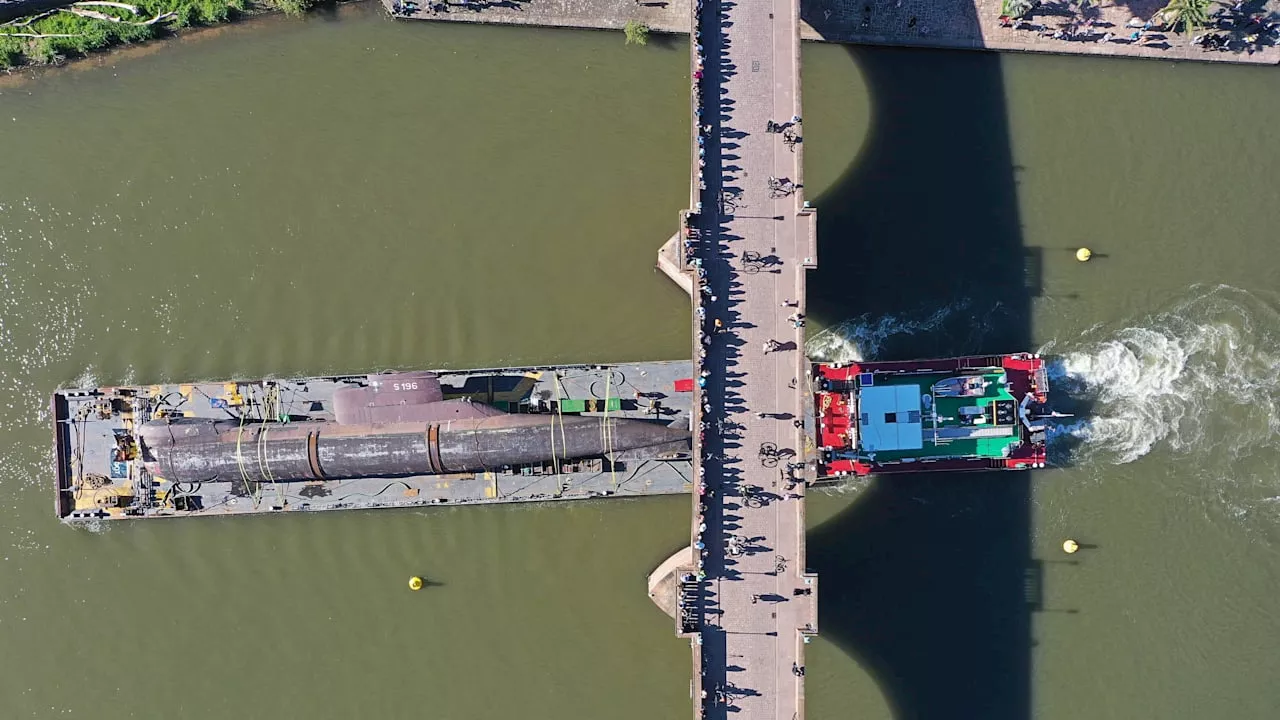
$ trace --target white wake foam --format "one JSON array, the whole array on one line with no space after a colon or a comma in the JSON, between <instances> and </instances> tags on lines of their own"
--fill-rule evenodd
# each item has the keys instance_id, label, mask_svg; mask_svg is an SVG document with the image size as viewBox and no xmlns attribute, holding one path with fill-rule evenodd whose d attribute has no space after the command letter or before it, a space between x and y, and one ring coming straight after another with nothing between
<instances>
[{"instance_id":1,"label":"white wake foam","mask_svg":"<svg viewBox=\"0 0 1280 720\"><path fill-rule=\"evenodd\" d=\"M1164 484L1173 492L1198 496L1212 514L1243 522L1272 538L1280 521L1280 330L1280 314L1274 301L1234 287L1194 287L1185 300L1143 321L1114 329L1095 327L1076 340L1053 342L1041 352L1058 354L1052 366L1051 394L1082 403L1081 420L1059 427L1051 440L1050 456L1077 466L1122 465L1150 455L1166 460L1156 471L1167 473Z\"/></svg>"},{"instance_id":2,"label":"white wake foam","mask_svg":"<svg viewBox=\"0 0 1280 720\"><path fill-rule=\"evenodd\" d=\"M1280 421L1280 312L1254 295L1228 286L1195 288L1189 298L1139 324L1113 329L1095 327L1076 340L1050 343L1041 352L1057 355L1051 363L1052 386L1084 404L1084 418L1059 428L1058 437L1069 436L1084 442L1074 461L1132 462L1163 446L1178 453L1243 452L1271 443Z\"/></svg>"},{"instance_id":3,"label":"white wake foam","mask_svg":"<svg viewBox=\"0 0 1280 720\"><path fill-rule=\"evenodd\" d=\"M892 338L923 333L939 329L950 318L962 311L967 310L970 304L967 300L962 300L930 312L875 317L864 315L843 321L816 333L806 341L806 352L809 358L822 362L854 362L878 358L886 342Z\"/></svg>"}]
</instances>

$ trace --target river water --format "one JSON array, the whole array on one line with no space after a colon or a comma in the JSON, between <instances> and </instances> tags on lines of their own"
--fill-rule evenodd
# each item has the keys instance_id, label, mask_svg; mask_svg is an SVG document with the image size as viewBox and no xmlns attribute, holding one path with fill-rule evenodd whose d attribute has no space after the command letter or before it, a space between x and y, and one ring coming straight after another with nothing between
<instances>
[{"instance_id":1,"label":"river water","mask_svg":"<svg viewBox=\"0 0 1280 720\"><path fill-rule=\"evenodd\" d=\"M645 575L687 538L687 503L677 498L539 507L473 508L126 524L91 533L62 527L53 519L46 398L57 385L533 362L675 358L688 355L686 300L651 265L687 196L687 56L681 43L625 49L618 34L391 23L366 7L304 22L257 21L0 85L0 254L0 648L0 694L8 717L225 717L649 718L687 716L688 650L643 593ZM810 718L1270 718L1280 702L1273 642L1280 630L1273 608L1280 567L1280 302L1273 246L1280 76L1267 69L806 46L807 188L823 219L811 352L822 357L889 357L1034 348L1052 355L1065 418L1054 435L1055 468L1030 475L899 478L830 491L811 502L810 565L823 574L822 637L809 647ZM441 583L418 595L403 588L412 573ZM1086 546L1070 558L1057 548L1069 536ZM1080 265L1072 250L1087 243L1097 259Z\"/></svg>"}]
</instances>

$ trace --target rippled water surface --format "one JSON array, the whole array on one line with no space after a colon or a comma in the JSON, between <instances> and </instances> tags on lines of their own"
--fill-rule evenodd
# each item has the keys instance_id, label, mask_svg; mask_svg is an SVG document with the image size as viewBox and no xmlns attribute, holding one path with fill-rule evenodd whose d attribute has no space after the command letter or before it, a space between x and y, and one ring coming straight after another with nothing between
<instances>
[{"instance_id":1,"label":"rippled water surface","mask_svg":"<svg viewBox=\"0 0 1280 720\"><path fill-rule=\"evenodd\" d=\"M358 9L333 20L254 22L138 54L0 84L0 387L0 691L9 717L223 717L662 718L687 714L688 651L643 593L645 575L687 537L687 505L677 498L555 506L143 523L93 533L60 527L53 518L46 397L57 385L531 362L674 358L688 354L686 302L652 265L687 195L687 56L680 47L624 48L619 34L395 24ZM809 717L1269 718L1277 705L1274 597L1280 578L1280 302L1273 236L1280 80L1268 69L812 47L805 48L808 190L823 219L812 354L827 357L892 357L1034 348L1051 355L1064 418L1054 436L1055 468L1028 477L902 478L831 491L811 503L810 555L822 577L822 637L809 648ZM402 589L415 572L443 583L421 594ZM1069 536L1086 546L1069 559L1057 547ZM1098 258L1082 266L1071 251L1087 243Z\"/></svg>"},{"instance_id":2,"label":"rippled water surface","mask_svg":"<svg viewBox=\"0 0 1280 720\"><path fill-rule=\"evenodd\" d=\"M823 358L900 357L1003 349L1021 343L1050 355L1059 410L1075 416L1059 421L1050 446L1056 469L1035 473L1025 493L1000 486L921 479L879 482L854 490L854 505L814 531L809 546L824 575L826 644L816 646L821 670L809 708L819 717L1266 718L1280 705L1271 639L1280 629L1269 608L1280 581L1280 301L1273 218L1280 194L1271 178L1276 131L1267 118L1280 109L1280 76L1266 69L1063 58L820 48L806 53L806 113L810 122L809 184L821 186L824 253L816 293L831 306L808 350ZM1086 548L1070 558L1058 549L1064 538L1076 538ZM836 670L852 656L872 677ZM1091 246L1095 260L1078 264L1074 249ZM816 521L833 509L818 503ZM840 306L850 296L862 307Z\"/></svg>"}]
</instances>

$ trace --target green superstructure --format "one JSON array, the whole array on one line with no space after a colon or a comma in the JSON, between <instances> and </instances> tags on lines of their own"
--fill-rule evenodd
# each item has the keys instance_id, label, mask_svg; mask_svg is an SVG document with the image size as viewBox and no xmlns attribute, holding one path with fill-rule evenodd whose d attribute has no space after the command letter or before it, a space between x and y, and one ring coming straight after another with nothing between
<instances>
[{"instance_id":1,"label":"green superstructure","mask_svg":"<svg viewBox=\"0 0 1280 720\"><path fill-rule=\"evenodd\" d=\"M874 461L887 462L911 458L950 457L1006 458L1021 441L1016 411L1018 402L1010 392L1007 375L1001 370L978 375L958 376L952 374L876 375L872 385L859 385L856 392L860 449ZM953 390L963 384L968 388L963 391Z\"/></svg>"}]
</instances>

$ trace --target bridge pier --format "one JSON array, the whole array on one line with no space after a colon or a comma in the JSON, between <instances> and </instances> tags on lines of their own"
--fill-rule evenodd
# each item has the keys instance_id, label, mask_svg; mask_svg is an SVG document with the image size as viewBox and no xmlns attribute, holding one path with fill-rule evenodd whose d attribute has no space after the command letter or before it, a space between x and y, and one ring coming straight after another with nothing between
<instances>
[{"instance_id":1,"label":"bridge pier","mask_svg":"<svg viewBox=\"0 0 1280 720\"><path fill-rule=\"evenodd\" d=\"M650 574L647 584L649 597L664 613L678 621L679 597L679 574L696 571L694 550L690 545L679 550L661 564Z\"/></svg>"},{"instance_id":2,"label":"bridge pier","mask_svg":"<svg viewBox=\"0 0 1280 720\"><path fill-rule=\"evenodd\" d=\"M656 267L688 294L692 296L694 289L693 277L686 269L682 268L683 261L682 257L683 251L681 233L677 232L665 243L658 250Z\"/></svg>"}]
</instances>

